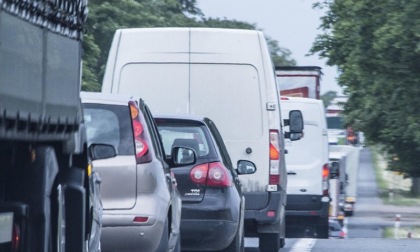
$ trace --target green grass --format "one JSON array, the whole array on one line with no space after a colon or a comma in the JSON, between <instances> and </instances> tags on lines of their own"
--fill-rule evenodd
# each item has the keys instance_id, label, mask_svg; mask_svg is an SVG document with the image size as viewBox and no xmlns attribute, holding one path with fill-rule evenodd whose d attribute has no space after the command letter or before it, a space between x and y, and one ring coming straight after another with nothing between
<instances>
[{"instance_id":1,"label":"green grass","mask_svg":"<svg viewBox=\"0 0 420 252\"><path fill-rule=\"evenodd\" d=\"M384 167L380 160L381 159L381 155L378 147L371 147L373 164L375 169L376 179L379 191L379 195L385 204L405 206L416 206L420 205L420 198L412 195L409 189L405 189L397 188L393 189L393 197L391 198L389 193L391 186L391 182L385 179L385 173L387 172L386 167Z\"/></svg>"},{"instance_id":2,"label":"green grass","mask_svg":"<svg viewBox=\"0 0 420 252\"><path fill-rule=\"evenodd\" d=\"M383 237L386 238L393 238L400 239L409 238L410 234L412 239L420 239L420 227L401 227L398 229L397 230L393 227L388 227L384 229Z\"/></svg>"}]
</instances>

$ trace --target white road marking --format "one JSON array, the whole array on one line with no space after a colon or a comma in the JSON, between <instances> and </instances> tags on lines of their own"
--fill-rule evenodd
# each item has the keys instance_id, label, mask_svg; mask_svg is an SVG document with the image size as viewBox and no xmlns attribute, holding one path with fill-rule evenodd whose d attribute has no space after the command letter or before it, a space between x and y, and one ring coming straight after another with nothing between
<instances>
[{"instance_id":1,"label":"white road marking","mask_svg":"<svg viewBox=\"0 0 420 252\"><path fill-rule=\"evenodd\" d=\"M316 239L305 238L303 239L299 239L293 246L290 251L291 252L310 252L315 244L316 243Z\"/></svg>"}]
</instances>

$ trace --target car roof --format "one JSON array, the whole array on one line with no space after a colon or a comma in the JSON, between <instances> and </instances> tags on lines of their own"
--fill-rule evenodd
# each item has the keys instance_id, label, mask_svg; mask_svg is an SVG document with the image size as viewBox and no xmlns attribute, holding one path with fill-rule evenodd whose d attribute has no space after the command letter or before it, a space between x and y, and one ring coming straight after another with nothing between
<instances>
[{"instance_id":1,"label":"car roof","mask_svg":"<svg viewBox=\"0 0 420 252\"><path fill-rule=\"evenodd\" d=\"M129 100L134 100L138 101L140 99L133 96L127 95L123 95L111 94L95 92L81 92L80 95L82 103L93 103L106 104L110 104L127 105Z\"/></svg>"},{"instance_id":2,"label":"car roof","mask_svg":"<svg viewBox=\"0 0 420 252\"><path fill-rule=\"evenodd\" d=\"M153 117L159 119L173 119L186 120L197 121L205 123L206 119L208 119L207 117L199 115L185 114L154 114Z\"/></svg>"}]
</instances>

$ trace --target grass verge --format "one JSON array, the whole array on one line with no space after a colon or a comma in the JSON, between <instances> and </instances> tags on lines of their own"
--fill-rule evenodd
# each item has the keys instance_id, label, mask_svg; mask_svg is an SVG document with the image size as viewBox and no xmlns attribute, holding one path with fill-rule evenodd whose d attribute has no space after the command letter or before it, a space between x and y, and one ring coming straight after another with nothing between
<instances>
[{"instance_id":1,"label":"grass verge","mask_svg":"<svg viewBox=\"0 0 420 252\"><path fill-rule=\"evenodd\" d=\"M371 147L372 158L375 171L377 184L379 192L379 195L385 204L405 206L420 206L420 198L413 196L410 191L410 179L403 179L402 175L397 175L393 172L387 170L387 165L378 147Z\"/></svg>"},{"instance_id":2,"label":"grass verge","mask_svg":"<svg viewBox=\"0 0 420 252\"><path fill-rule=\"evenodd\" d=\"M383 232L384 238L404 239L405 238L420 239L420 227L401 227L397 229L396 229L393 227L388 227L384 229L384 234Z\"/></svg>"}]
</instances>

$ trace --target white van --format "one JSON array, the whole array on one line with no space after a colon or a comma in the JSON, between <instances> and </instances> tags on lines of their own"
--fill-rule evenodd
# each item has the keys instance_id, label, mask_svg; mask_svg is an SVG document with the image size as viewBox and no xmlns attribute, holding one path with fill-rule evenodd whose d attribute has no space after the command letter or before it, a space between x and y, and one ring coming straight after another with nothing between
<instances>
[{"instance_id":1,"label":"white van","mask_svg":"<svg viewBox=\"0 0 420 252\"><path fill-rule=\"evenodd\" d=\"M245 236L259 236L261 251L278 251L279 247L284 244L285 233L284 212L285 214L287 177L284 156L284 142L281 123L278 95L273 67L264 36L260 31L206 28L143 28L139 29L122 29L116 31L110 51L101 92L141 95L150 106L153 113L171 113L203 115L210 118L217 124L234 164L241 160L251 160L258 168L254 174L241 177L245 199Z\"/></svg>"},{"instance_id":2,"label":"white van","mask_svg":"<svg viewBox=\"0 0 420 252\"><path fill-rule=\"evenodd\" d=\"M286 231L287 237L305 237L328 238L328 221L330 200L328 187L329 171L329 150L325 112L323 101L309 98L285 97L281 97L281 104L282 114L285 120L290 110L301 110L304 121L304 131L303 136L299 141L293 142L286 139L286 160L288 175L287 195L286 218Z\"/></svg>"}]
</instances>

